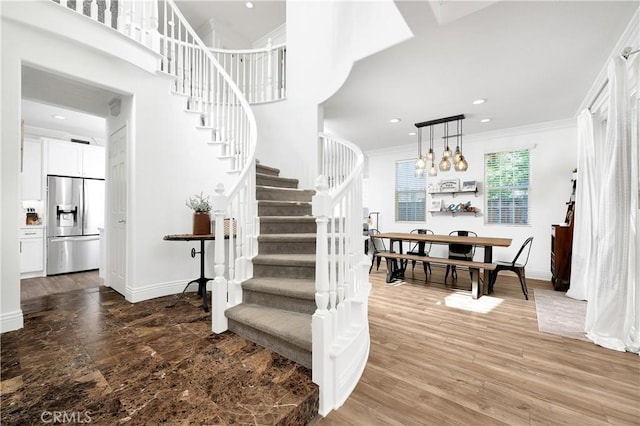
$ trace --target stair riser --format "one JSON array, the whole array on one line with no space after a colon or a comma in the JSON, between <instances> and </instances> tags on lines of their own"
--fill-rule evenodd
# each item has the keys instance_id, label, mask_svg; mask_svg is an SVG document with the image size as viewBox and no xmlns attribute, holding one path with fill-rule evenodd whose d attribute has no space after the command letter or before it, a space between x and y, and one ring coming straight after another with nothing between
<instances>
[{"instance_id":1,"label":"stair riser","mask_svg":"<svg viewBox=\"0 0 640 426\"><path fill-rule=\"evenodd\" d=\"M268 186L286 188L297 188L298 184L298 180L292 180L281 178L274 176L256 176L256 185Z\"/></svg>"},{"instance_id":2,"label":"stair riser","mask_svg":"<svg viewBox=\"0 0 640 426\"><path fill-rule=\"evenodd\" d=\"M294 204L285 206L279 205L280 206L262 205L258 202L258 216L310 216L312 211L311 205L307 204L297 205Z\"/></svg>"},{"instance_id":3,"label":"stair riser","mask_svg":"<svg viewBox=\"0 0 640 426\"><path fill-rule=\"evenodd\" d=\"M229 330L250 340L257 344L273 351L307 368L311 369L312 365L312 359L311 352L293 345L288 342L255 329L251 327L233 320L229 319L228 324Z\"/></svg>"},{"instance_id":4,"label":"stair riser","mask_svg":"<svg viewBox=\"0 0 640 426\"><path fill-rule=\"evenodd\" d=\"M315 313L316 307L315 301L288 297L283 295L277 295L252 291L244 289L243 292L243 302L253 304L302 313L309 314Z\"/></svg>"},{"instance_id":5,"label":"stair riser","mask_svg":"<svg viewBox=\"0 0 640 426\"><path fill-rule=\"evenodd\" d=\"M314 221L286 222L260 222L260 233L264 235L267 234L299 233L315 233L317 230L317 225L314 218Z\"/></svg>"},{"instance_id":6,"label":"stair riser","mask_svg":"<svg viewBox=\"0 0 640 426\"><path fill-rule=\"evenodd\" d=\"M301 242L259 242L259 248L258 252L261 254L312 254L316 253L316 242L315 241Z\"/></svg>"},{"instance_id":7,"label":"stair riser","mask_svg":"<svg viewBox=\"0 0 640 426\"><path fill-rule=\"evenodd\" d=\"M273 188L256 188L256 196L257 200L282 201L292 201L311 202L313 194L313 191L306 191L292 190Z\"/></svg>"},{"instance_id":8,"label":"stair riser","mask_svg":"<svg viewBox=\"0 0 640 426\"><path fill-rule=\"evenodd\" d=\"M290 278L315 279L315 265L311 266L302 266L280 265L274 265L258 264L254 263L254 277L265 277Z\"/></svg>"},{"instance_id":9,"label":"stair riser","mask_svg":"<svg viewBox=\"0 0 640 426\"><path fill-rule=\"evenodd\" d=\"M275 170L264 166L257 163L256 168L256 172L261 174L273 176L279 176L279 170Z\"/></svg>"}]
</instances>

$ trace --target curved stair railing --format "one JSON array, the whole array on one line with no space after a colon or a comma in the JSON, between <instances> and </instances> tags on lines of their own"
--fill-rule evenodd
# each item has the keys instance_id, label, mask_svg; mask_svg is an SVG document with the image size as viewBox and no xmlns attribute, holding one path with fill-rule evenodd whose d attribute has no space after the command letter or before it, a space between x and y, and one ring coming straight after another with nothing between
<instances>
[{"instance_id":1,"label":"curved stair railing","mask_svg":"<svg viewBox=\"0 0 640 426\"><path fill-rule=\"evenodd\" d=\"M227 172L237 177L226 192L221 182L216 186L213 198L215 223L215 276L212 295L212 330L218 333L227 330L227 320L224 314L224 309L239 303L242 299L240 283L252 276L251 261L257 247L257 205L255 199L255 156L257 133L255 117L243 94L209 49L200 39L172 0L149 1L145 0L84 0L59 0L61 6L73 10L126 35L159 53L159 72L172 77L173 93L187 98L187 112L199 115L199 129L212 133L209 143L220 145L221 152L218 158L229 162ZM225 256L225 239L228 243Z\"/></svg>"},{"instance_id":2,"label":"curved stair railing","mask_svg":"<svg viewBox=\"0 0 640 426\"><path fill-rule=\"evenodd\" d=\"M312 318L312 339L313 381L319 385L320 395L319 414L324 415L342 405L354 388L362 374L368 357L370 342L368 324L368 296L371 288L368 279L368 260L363 251L362 216L362 176L365 156L357 146L347 141L320 133L318 149L318 175L312 209L317 224L316 261L316 311Z\"/></svg>"},{"instance_id":3,"label":"curved stair railing","mask_svg":"<svg viewBox=\"0 0 640 426\"><path fill-rule=\"evenodd\" d=\"M240 88L250 104L262 103L281 100L286 98L286 44L273 45L270 38L265 48L258 49L238 50L211 48L211 51L218 61Z\"/></svg>"},{"instance_id":4,"label":"curved stair railing","mask_svg":"<svg viewBox=\"0 0 640 426\"><path fill-rule=\"evenodd\" d=\"M231 161L228 173L238 175L231 187L226 190L221 182L216 187L212 202L213 206L215 242L214 268L215 274L212 290L212 331L219 333L228 330L228 323L223 311L242 301L241 283L252 276L251 260L257 248L257 204L255 198L255 156L257 133L255 117L245 97L233 80L197 35L172 0L160 0L160 52L162 56L161 70L175 78L175 91L188 97L188 109L200 115L200 129L212 132L212 143L221 145L222 154L218 157ZM227 239L227 252L225 256L225 239Z\"/></svg>"}]
</instances>

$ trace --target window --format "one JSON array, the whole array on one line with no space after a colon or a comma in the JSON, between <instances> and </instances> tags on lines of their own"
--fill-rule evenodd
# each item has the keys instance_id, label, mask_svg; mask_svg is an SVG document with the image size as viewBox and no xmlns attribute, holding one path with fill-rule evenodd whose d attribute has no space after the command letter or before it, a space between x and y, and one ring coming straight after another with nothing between
<instances>
[{"instance_id":1,"label":"window","mask_svg":"<svg viewBox=\"0 0 640 426\"><path fill-rule=\"evenodd\" d=\"M486 224L514 224L519 225L528 224L528 203L530 172L530 152L529 149L516 151L485 154L485 165L486 199L487 205L486 212Z\"/></svg>"},{"instance_id":2,"label":"window","mask_svg":"<svg viewBox=\"0 0 640 426\"><path fill-rule=\"evenodd\" d=\"M426 219L426 177L424 174L419 177L415 177L415 160L404 160L396 162L395 216L397 222L424 222Z\"/></svg>"}]
</instances>

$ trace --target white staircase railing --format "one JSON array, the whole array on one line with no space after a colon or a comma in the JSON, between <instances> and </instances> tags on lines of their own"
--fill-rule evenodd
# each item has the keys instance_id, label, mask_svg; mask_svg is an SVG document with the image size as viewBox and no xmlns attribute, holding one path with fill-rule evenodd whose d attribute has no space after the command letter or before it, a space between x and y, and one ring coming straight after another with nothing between
<instances>
[{"instance_id":1,"label":"white staircase railing","mask_svg":"<svg viewBox=\"0 0 640 426\"><path fill-rule=\"evenodd\" d=\"M214 268L215 274L212 291L212 330L218 334L228 329L228 323L223 311L243 301L240 283L252 276L251 260L257 248L256 224L257 208L255 197L255 153L257 137L255 117L246 99L233 80L215 58L183 16L172 0L160 0L160 53L162 57L161 69L175 78L175 91L188 97L188 109L200 113L200 128L212 131L212 142L222 145L222 154L218 158L228 158L231 162L229 173L238 174L235 183L226 192L222 183L216 185L213 203L215 242ZM225 257L225 233L228 240L228 253Z\"/></svg>"},{"instance_id":2,"label":"white staircase railing","mask_svg":"<svg viewBox=\"0 0 640 426\"><path fill-rule=\"evenodd\" d=\"M60 4L124 34L158 52L161 56L159 64L160 71L171 76L175 93L187 97L187 109L200 115L199 128L212 132L211 143L221 145L221 159L228 159L230 163L227 172L237 176L232 186L225 192L223 184L218 184L215 189L214 201L215 235L215 275L212 294L212 330L218 333L227 330L227 320L224 314L225 309L241 302L242 298L240 283L252 276L251 260L257 248L257 204L255 200L255 156L257 133L255 117L245 97L232 79L197 35L172 0L120 0L116 2L109 0L100 3L96 0L80 1L60 0ZM225 224L228 224L228 253L225 257Z\"/></svg>"},{"instance_id":3,"label":"white staircase railing","mask_svg":"<svg viewBox=\"0 0 640 426\"><path fill-rule=\"evenodd\" d=\"M266 48L245 50L234 50L211 48L212 52L222 66L238 85L250 104L261 103L286 99L286 44L273 45L269 38Z\"/></svg>"},{"instance_id":4,"label":"white staircase railing","mask_svg":"<svg viewBox=\"0 0 640 426\"><path fill-rule=\"evenodd\" d=\"M316 218L317 227L316 260L316 301L317 309L312 319L312 369L313 381L319 385L320 395L319 414L324 415L342 405L357 383L365 367L369 352L370 342L368 324L368 296L371 288L368 279L368 258L364 255L362 228L362 176L364 164L364 157L360 149L351 143L322 133L319 138L317 191L313 199L313 214Z\"/></svg>"}]
</instances>

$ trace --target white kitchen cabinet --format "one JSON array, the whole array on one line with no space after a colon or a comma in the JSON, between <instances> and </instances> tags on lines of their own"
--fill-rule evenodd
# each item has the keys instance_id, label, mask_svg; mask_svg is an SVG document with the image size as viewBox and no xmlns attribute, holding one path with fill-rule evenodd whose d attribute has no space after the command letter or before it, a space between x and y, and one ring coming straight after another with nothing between
<instances>
[{"instance_id":1,"label":"white kitchen cabinet","mask_svg":"<svg viewBox=\"0 0 640 426\"><path fill-rule=\"evenodd\" d=\"M47 174L52 175L72 176L77 177L82 176L82 145L70 142L53 140L46 140L48 146L47 165Z\"/></svg>"},{"instance_id":2,"label":"white kitchen cabinet","mask_svg":"<svg viewBox=\"0 0 640 426\"><path fill-rule=\"evenodd\" d=\"M104 179L105 175L105 149L101 146L47 139L47 175L54 175L97 178Z\"/></svg>"},{"instance_id":3,"label":"white kitchen cabinet","mask_svg":"<svg viewBox=\"0 0 640 426\"><path fill-rule=\"evenodd\" d=\"M20 272L23 274L27 273L40 272L44 271L44 228L20 228ZM31 274L31 276L37 276L32 274Z\"/></svg>"},{"instance_id":4,"label":"white kitchen cabinet","mask_svg":"<svg viewBox=\"0 0 640 426\"><path fill-rule=\"evenodd\" d=\"M82 176L84 177L105 179L105 151L104 147L96 145L82 145Z\"/></svg>"},{"instance_id":5,"label":"white kitchen cabinet","mask_svg":"<svg viewBox=\"0 0 640 426\"><path fill-rule=\"evenodd\" d=\"M28 200L42 200L42 146L40 141L30 140L24 140L23 144L21 180L21 199L25 201Z\"/></svg>"}]
</instances>

